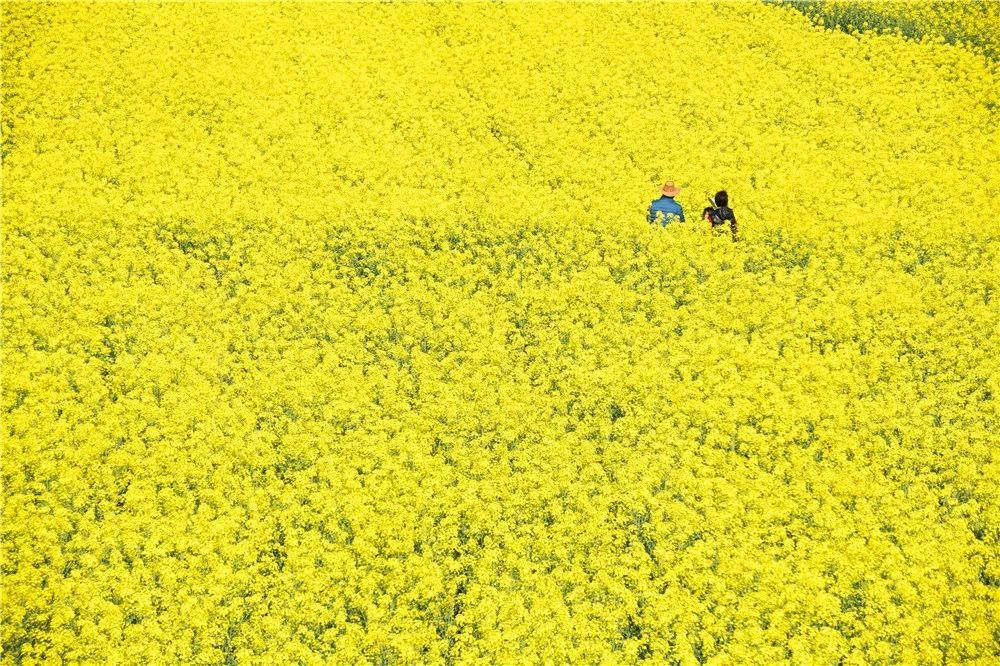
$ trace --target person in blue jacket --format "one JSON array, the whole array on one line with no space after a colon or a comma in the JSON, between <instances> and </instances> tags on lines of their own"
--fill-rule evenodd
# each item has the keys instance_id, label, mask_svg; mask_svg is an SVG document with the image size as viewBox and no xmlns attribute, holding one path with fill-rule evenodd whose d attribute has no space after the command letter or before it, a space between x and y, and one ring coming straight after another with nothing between
<instances>
[{"instance_id":1,"label":"person in blue jacket","mask_svg":"<svg viewBox=\"0 0 1000 666\"><path fill-rule=\"evenodd\" d=\"M685 222L685 219L682 207L673 199L680 192L680 188L676 187L672 181L667 181L661 189L661 197L653 201L650 205L647 218L649 222L653 223L658 221L664 226L673 221Z\"/></svg>"}]
</instances>

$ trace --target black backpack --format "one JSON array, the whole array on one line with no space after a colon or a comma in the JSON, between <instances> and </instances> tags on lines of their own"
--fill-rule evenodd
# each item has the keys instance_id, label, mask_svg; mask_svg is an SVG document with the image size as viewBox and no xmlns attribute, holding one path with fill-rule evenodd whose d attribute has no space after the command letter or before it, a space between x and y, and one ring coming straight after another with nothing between
<instances>
[{"instance_id":1,"label":"black backpack","mask_svg":"<svg viewBox=\"0 0 1000 666\"><path fill-rule=\"evenodd\" d=\"M719 207L717 208L713 208L709 214L709 219L713 227L722 225L729 221L733 221L734 217L732 210L727 207Z\"/></svg>"}]
</instances>

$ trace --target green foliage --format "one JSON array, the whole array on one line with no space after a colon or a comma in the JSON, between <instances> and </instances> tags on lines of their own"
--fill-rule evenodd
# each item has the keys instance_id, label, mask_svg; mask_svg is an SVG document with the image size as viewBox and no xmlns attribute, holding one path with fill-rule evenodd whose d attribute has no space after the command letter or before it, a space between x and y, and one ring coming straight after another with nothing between
<instances>
[{"instance_id":1,"label":"green foliage","mask_svg":"<svg viewBox=\"0 0 1000 666\"><path fill-rule=\"evenodd\" d=\"M827 2L811 0L792 2L785 0L764 0L770 4L787 5L801 12L823 27L852 33L873 31L878 33L895 34L918 41L926 37L939 37L949 44L963 44L973 47L987 57L996 61L1000 51L996 26L1000 25L1000 3L979 0L968 2Z\"/></svg>"}]
</instances>

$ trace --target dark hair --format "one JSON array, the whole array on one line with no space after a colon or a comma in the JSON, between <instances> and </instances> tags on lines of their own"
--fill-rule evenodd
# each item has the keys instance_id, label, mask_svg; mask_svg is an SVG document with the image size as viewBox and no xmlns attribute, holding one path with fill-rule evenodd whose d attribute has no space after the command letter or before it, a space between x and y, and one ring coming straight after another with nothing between
<instances>
[{"instance_id":1,"label":"dark hair","mask_svg":"<svg viewBox=\"0 0 1000 666\"><path fill-rule=\"evenodd\" d=\"M724 207L728 206L728 195L726 191L720 191L715 194L714 200L717 207Z\"/></svg>"}]
</instances>

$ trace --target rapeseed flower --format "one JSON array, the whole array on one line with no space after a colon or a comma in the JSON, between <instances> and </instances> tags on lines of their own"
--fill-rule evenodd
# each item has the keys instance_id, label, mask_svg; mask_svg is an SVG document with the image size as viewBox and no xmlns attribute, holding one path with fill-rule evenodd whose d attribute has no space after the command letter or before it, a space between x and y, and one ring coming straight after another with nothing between
<instances>
[{"instance_id":1,"label":"rapeseed flower","mask_svg":"<svg viewBox=\"0 0 1000 666\"><path fill-rule=\"evenodd\" d=\"M980 49L891 33L823 31L794 8L764 4L3 4L3 218L3 659L10 662L301 663L986 663L998 650L1000 475L995 454L1000 389L997 232L989 217L1000 189L996 168L997 67ZM725 187L741 224L737 244L694 221L706 195ZM669 174L692 221L663 228L646 223L645 208Z\"/></svg>"}]
</instances>

